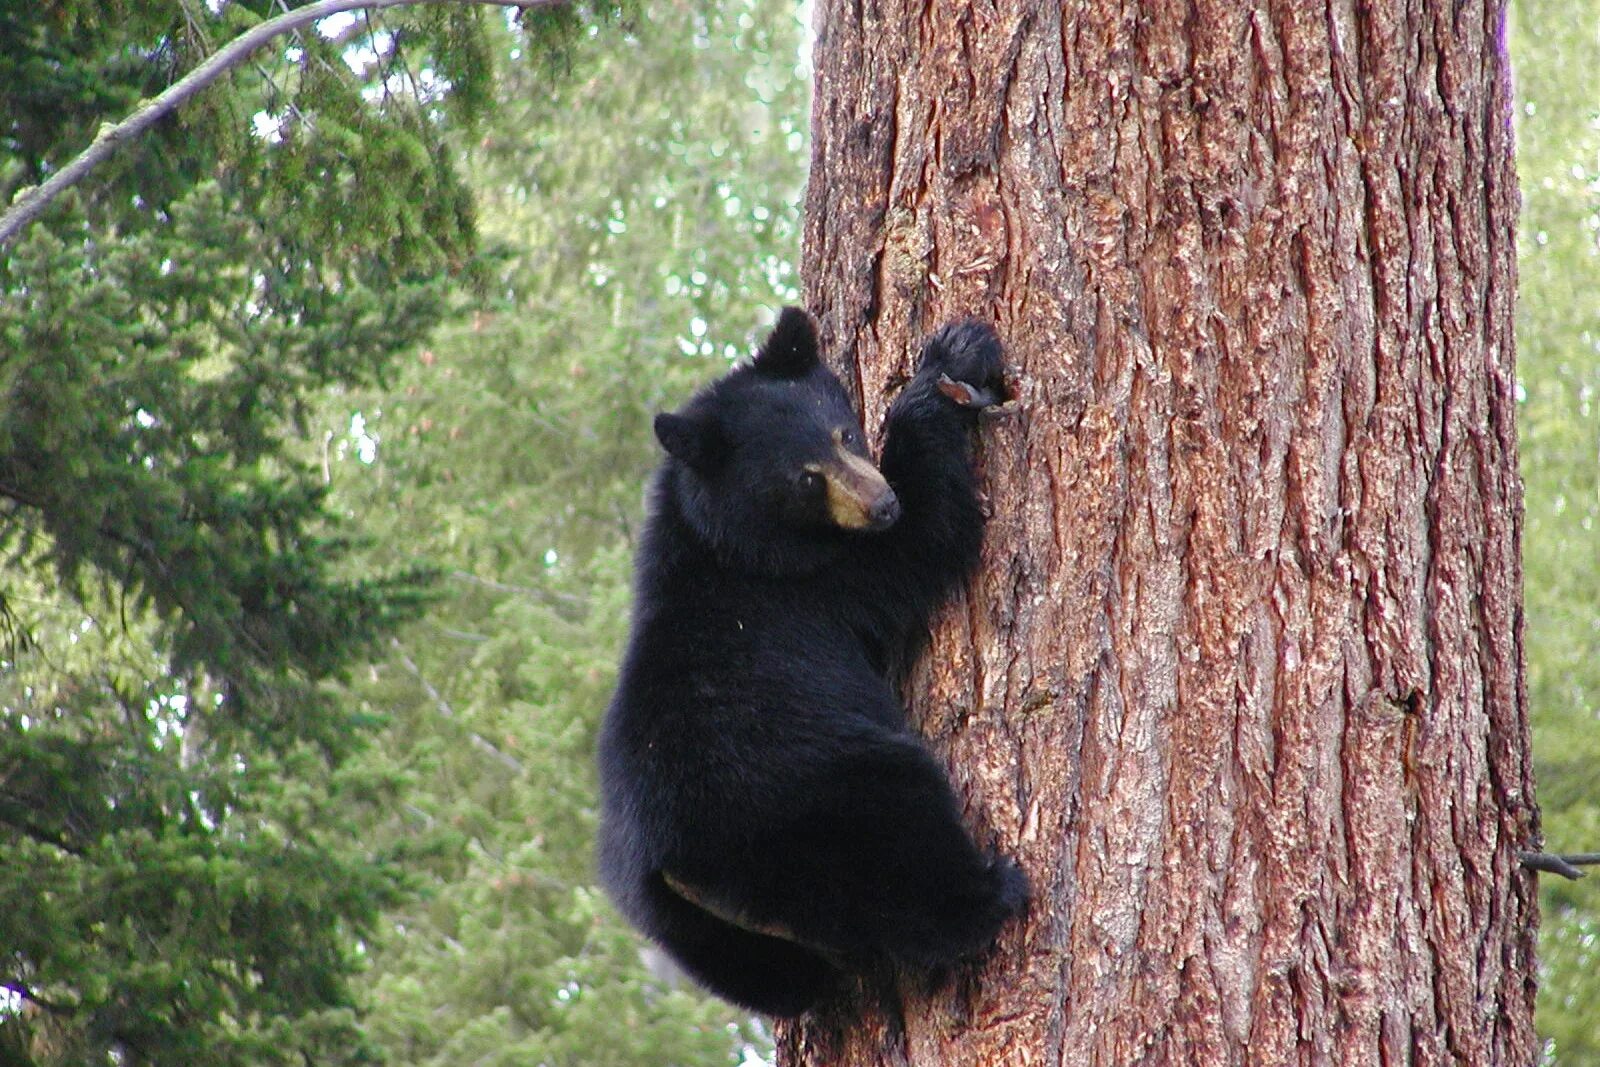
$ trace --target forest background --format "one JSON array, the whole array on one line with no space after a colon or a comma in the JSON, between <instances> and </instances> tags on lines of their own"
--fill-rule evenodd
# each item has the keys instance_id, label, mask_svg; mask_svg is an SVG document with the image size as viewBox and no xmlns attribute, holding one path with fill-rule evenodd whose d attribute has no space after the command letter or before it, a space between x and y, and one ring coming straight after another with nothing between
<instances>
[{"instance_id":1,"label":"forest background","mask_svg":"<svg viewBox=\"0 0 1600 1067\"><path fill-rule=\"evenodd\" d=\"M0 1063L738 1064L764 1062L772 1040L762 1025L666 979L593 886L593 738L625 630L630 555L653 451L648 417L729 366L778 306L799 300L797 211L808 157L807 31L794 3L661 1L613 9L564 6L513 17L499 10L448 6L342 18L282 39L93 174L0 253L0 1012ZM1600 240L1600 5L1517 0L1511 22L1522 196L1518 330L1529 672L1540 800L1552 850L1600 850ZM295 3L67 2L0 12L0 204L59 167L96 135L237 33ZM1600 1063L1597 883L1543 878L1539 1025L1550 1064Z\"/></svg>"}]
</instances>

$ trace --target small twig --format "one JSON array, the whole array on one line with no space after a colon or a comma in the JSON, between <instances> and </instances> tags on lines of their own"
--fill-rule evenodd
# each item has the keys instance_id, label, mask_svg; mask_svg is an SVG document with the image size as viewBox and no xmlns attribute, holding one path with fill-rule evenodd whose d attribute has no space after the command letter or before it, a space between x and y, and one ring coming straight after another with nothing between
<instances>
[{"instance_id":1,"label":"small twig","mask_svg":"<svg viewBox=\"0 0 1600 1067\"><path fill-rule=\"evenodd\" d=\"M436 708L442 717L454 721L458 718L453 708L439 691L424 675L415 660L411 658L398 638L391 638L391 645L398 655L402 664L434 702ZM469 729L467 733L470 742L481 751L495 759L514 773L521 775L525 769L521 761L504 751L477 732Z\"/></svg>"},{"instance_id":2,"label":"small twig","mask_svg":"<svg viewBox=\"0 0 1600 1067\"><path fill-rule=\"evenodd\" d=\"M243 63L253 52L275 38L331 16L355 10L377 10L422 4L454 3L517 8L526 11L562 6L570 0L320 0L262 22L234 39L157 96L146 102L121 122L104 124L87 148L42 184L23 190L0 218L0 247L8 243L62 193L80 182L88 173L113 155L124 144L133 140L226 73Z\"/></svg>"},{"instance_id":3,"label":"small twig","mask_svg":"<svg viewBox=\"0 0 1600 1067\"><path fill-rule=\"evenodd\" d=\"M447 576L455 580L477 585L499 592L523 595L549 604L562 606L581 611L587 607L587 601L581 596L548 589L508 583L482 577L463 570L453 570Z\"/></svg>"},{"instance_id":4,"label":"small twig","mask_svg":"<svg viewBox=\"0 0 1600 1067\"><path fill-rule=\"evenodd\" d=\"M1557 874L1572 880L1585 878L1585 873L1579 867L1600 865L1600 853L1556 854L1534 851L1518 851L1517 856L1522 866L1535 871Z\"/></svg>"}]
</instances>

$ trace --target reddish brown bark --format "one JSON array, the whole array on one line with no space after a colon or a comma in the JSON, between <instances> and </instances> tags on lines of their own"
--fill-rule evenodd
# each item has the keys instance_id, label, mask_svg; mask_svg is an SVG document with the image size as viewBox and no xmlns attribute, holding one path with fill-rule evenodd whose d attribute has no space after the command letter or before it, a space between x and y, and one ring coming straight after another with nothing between
<instances>
[{"instance_id":1,"label":"reddish brown bark","mask_svg":"<svg viewBox=\"0 0 1600 1067\"><path fill-rule=\"evenodd\" d=\"M1536 832L1524 704L1512 325L1515 205L1501 4L1423 0L1397 5L1288 0L863 3L821 0L805 265L809 299L874 428L924 333L959 313L995 320L1017 368L1018 411L985 427L979 454L994 511L984 565L966 600L947 615L908 694L915 716L970 798L973 825L1029 869L1040 900L979 976L933 990L876 987L779 1035L784 1064L1532 1064L1534 887L1513 856Z\"/></svg>"}]
</instances>

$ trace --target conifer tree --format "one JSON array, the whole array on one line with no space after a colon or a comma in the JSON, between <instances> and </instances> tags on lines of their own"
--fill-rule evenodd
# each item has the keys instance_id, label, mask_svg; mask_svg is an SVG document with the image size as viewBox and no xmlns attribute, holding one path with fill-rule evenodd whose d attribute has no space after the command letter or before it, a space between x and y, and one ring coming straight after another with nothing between
<instances>
[{"instance_id":1,"label":"conifer tree","mask_svg":"<svg viewBox=\"0 0 1600 1067\"><path fill-rule=\"evenodd\" d=\"M797 66L801 24L784 0L649 6L628 28L574 55L570 76L555 88L509 64L493 89L498 104L466 151L490 276L480 297L459 300L433 342L406 362L390 387L339 396L329 410L334 504L362 517L379 568L423 551L444 573L428 616L397 633L391 658L353 679L352 694L390 723L363 761L374 776L406 779L406 805L375 815L369 839L409 850L422 893L389 910L371 952L372 1034L395 1062L446 1067L469 1062L589 1065L729 1064L767 1048L771 1038L748 1019L647 963L648 953L593 885L594 735L622 647L633 533L639 527L644 481L657 456L649 419L748 352L749 340L779 305L798 301L798 198L803 184L806 84Z\"/></svg>"},{"instance_id":2,"label":"conifer tree","mask_svg":"<svg viewBox=\"0 0 1600 1067\"><path fill-rule=\"evenodd\" d=\"M402 887L397 855L356 839L349 824L365 804L391 802L385 785L348 763L372 724L329 688L422 602L426 572L405 560L381 572L357 569L350 554L356 525L332 513L307 418L321 393L381 382L442 316L447 285L476 255L469 196L443 140L482 100L485 18L465 7L350 21L287 37L95 172L0 252L0 610L5 625L0 716L0 1060L15 1064L367 1062L377 1051L359 1029L349 980L360 964L360 937ZM51 174L109 123L174 80L236 31L282 6L265 0L215 5L130 1L8 6L0 16L0 202ZM525 61L547 71L593 18L571 8L528 22Z\"/></svg>"},{"instance_id":3,"label":"conifer tree","mask_svg":"<svg viewBox=\"0 0 1600 1067\"><path fill-rule=\"evenodd\" d=\"M865 984L861 996L783 1030L783 1064L1531 1063L1536 884L1518 854L1540 843L1525 703L1513 327L1515 190L1502 4L1170 3L828 3L818 5L815 143L806 214L806 291L874 426L928 331L962 313L993 319L1010 346L1016 411L981 435L978 453L993 510L983 564L906 689L915 718L973 800L973 822L1027 869L1038 892L1030 912L969 982Z\"/></svg>"}]
</instances>

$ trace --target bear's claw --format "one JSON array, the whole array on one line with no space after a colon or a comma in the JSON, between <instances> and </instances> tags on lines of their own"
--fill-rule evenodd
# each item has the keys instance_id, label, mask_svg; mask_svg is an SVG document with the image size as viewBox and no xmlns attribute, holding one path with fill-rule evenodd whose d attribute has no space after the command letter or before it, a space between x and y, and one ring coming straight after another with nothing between
<instances>
[{"instance_id":1,"label":"bear's claw","mask_svg":"<svg viewBox=\"0 0 1600 1067\"><path fill-rule=\"evenodd\" d=\"M934 333L925 344L921 369L935 377L935 384L941 393L959 406L975 410L997 406L1006 400L1000 341L992 326L977 319L965 319L947 325Z\"/></svg>"},{"instance_id":2,"label":"bear's claw","mask_svg":"<svg viewBox=\"0 0 1600 1067\"><path fill-rule=\"evenodd\" d=\"M940 374L936 384L940 392L959 406L976 409L988 408L999 404L1002 400L991 390L978 388L967 382L953 380L948 374Z\"/></svg>"}]
</instances>

